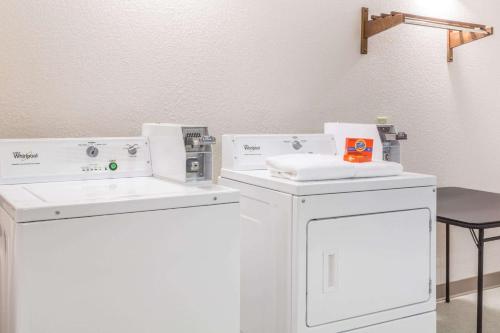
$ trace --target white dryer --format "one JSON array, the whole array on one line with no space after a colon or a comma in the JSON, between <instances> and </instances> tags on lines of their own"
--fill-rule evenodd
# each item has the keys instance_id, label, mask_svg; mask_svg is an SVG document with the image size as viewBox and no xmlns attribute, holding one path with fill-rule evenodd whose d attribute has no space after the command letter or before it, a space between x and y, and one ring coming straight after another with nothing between
<instances>
[{"instance_id":1,"label":"white dryer","mask_svg":"<svg viewBox=\"0 0 500 333\"><path fill-rule=\"evenodd\" d=\"M131 138L58 139L54 140L0 140L0 210L0 333L166 333L239 333L239 196L236 190L214 185L186 185L152 177L148 138Z\"/></svg>"},{"instance_id":2,"label":"white dryer","mask_svg":"<svg viewBox=\"0 0 500 333\"><path fill-rule=\"evenodd\" d=\"M436 332L435 263L435 235L436 177L411 173L388 177L298 182L271 176L265 165L266 157L283 154L306 153L335 154L335 141L333 135L227 135L223 137L223 163L220 184L241 190L241 233L242 237L241 258L241 333L333 333L342 332L365 333L432 333Z\"/></svg>"}]
</instances>

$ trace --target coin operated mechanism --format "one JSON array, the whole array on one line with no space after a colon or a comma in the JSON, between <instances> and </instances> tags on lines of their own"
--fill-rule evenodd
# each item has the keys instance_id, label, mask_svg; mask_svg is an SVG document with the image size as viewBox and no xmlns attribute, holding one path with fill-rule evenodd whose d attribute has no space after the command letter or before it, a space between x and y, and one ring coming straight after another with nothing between
<instances>
[{"instance_id":1,"label":"coin operated mechanism","mask_svg":"<svg viewBox=\"0 0 500 333\"><path fill-rule=\"evenodd\" d=\"M216 142L215 137L208 135L208 127L183 127L182 130L185 146L186 154L186 180L211 180L212 172L212 147Z\"/></svg>"},{"instance_id":2,"label":"coin operated mechanism","mask_svg":"<svg viewBox=\"0 0 500 333\"><path fill-rule=\"evenodd\" d=\"M212 147L216 142L216 138L210 135L207 127L160 123L143 124L143 130L142 135L149 138L151 154L154 159L153 168L154 176L166 178L188 183L193 182L204 182L212 180L213 157L212 152Z\"/></svg>"},{"instance_id":3,"label":"coin operated mechanism","mask_svg":"<svg viewBox=\"0 0 500 333\"><path fill-rule=\"evenodd\" d=\"M383 147L383 160L401 163L401 152L400 141L406 140L409 138L405 132L397 132L395 125L383 124L378 124L377 127L382 143Z\"/></svg>"}]
</instances>

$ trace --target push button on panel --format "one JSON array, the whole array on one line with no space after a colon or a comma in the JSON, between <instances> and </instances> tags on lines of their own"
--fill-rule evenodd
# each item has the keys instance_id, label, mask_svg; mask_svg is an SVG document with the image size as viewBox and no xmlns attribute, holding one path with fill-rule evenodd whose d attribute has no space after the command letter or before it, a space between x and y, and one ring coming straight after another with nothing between
<instances>
[{"instance_id":1,"label":"push button on panel","mask_svg":"<svg viewBox=\"0 0 500 333\"><path fill-rule=\"evenodd\" d=\"M109 165L109 169L112 171L116 171L118 168L118 166L116 162L111 162Z\"/></svg>"}]
</instances>

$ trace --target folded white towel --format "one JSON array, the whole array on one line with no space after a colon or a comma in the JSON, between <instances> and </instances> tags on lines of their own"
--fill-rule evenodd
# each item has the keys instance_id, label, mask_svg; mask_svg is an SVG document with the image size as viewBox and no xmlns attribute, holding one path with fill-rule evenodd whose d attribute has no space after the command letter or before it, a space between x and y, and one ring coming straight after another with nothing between
<instances>
[{"instance_id":1,"label":"folded white towel","mask_svg":"<svg viewBox=\"0 0 500 333\"><path fill-rule=\"evenodd\" d=\"M390 176L399 175L403 173L403 166L400 164L395 162L381 161L371 161L373 162L361 163L355 163L355 178L375 177Z\"/></svg>"},{"instance_id":2,"label":"folded white towel","mask_svg":"<svg viewBox=\"0 0 500 333\"><path fill-rule=\"evenodd\" d=\"M352 163L346 162L333 155L307 154L291 154L289 155L280 155L271 157L266 160L268 168L273 176L281 177L299 181L314 180L334 179L351 178L355 176L355 169Z\"/></svg>"},{"instance_id":3,"label":"folded white towel","mask_svg":"<svg viewBox=\"0 0 500 333\"><path fill-rule=\"evenodd\" d=\"M352 163L344 161L341 157L332 155L310 154L293 154L289 155L280 155L271 157L266 160L267 167L273 176L299 181L329 180L351 178L373 177L397 175L403 173L403 167L398 163L382 161L378 161L363 163Z\"/></svg>"}]
</instances>

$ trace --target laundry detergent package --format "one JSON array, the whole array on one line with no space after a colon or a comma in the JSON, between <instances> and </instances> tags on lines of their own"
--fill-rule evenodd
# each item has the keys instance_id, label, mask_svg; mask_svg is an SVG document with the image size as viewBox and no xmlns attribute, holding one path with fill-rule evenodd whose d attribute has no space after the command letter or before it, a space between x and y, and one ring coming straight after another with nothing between
<instances>
[{"instance_id":1,"label":"laundry detergent package","mask_svg":"<svg viewBox=\"0 0 500 333\"><path fill-rule=\"evenodd\" d=\"M346 142L344 158L345 161L356 163L363 163L372 161L373 147L373 139L361 138L346 138Z\"/></svg>"}]
</instances>

